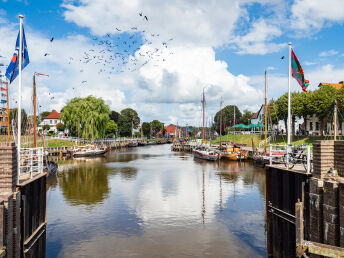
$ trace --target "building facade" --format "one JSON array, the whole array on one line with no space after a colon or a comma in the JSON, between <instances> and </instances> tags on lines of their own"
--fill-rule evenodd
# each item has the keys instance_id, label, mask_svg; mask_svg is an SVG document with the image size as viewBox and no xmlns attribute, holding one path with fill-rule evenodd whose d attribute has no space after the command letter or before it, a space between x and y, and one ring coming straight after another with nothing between
<instances>
[{"instance_id":1,"label":"building facade","mask_svg":"<svg viewBox=\"0 0 344 258\"><path fill-rule=\"evenodd\" d=\"M56 133L57 131L57 127L56 129L57 124L62 123L60 117L60 113L59 113L55 110L54 110L48 115L47 115L39 125L37 128L38 130L43 129L43 125L49 125L50 127L49 132L51 132Z\"/></svg>"}]
</instances>

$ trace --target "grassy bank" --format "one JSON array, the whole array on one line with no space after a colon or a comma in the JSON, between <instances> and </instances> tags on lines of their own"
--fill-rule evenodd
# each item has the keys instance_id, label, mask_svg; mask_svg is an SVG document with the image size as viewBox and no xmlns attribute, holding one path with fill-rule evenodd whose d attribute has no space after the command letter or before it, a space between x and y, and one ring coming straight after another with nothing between
<instances>
[{"instance_id":1,"label":"grassy bank","mask_svg":"<svg viewBox=\"0 0 344 258\"><path fill-rule=\"evenodd\" d=\"M220 140L223 141L231 141L240 144L245 144L248 146L252 146L252 138L255 145L256 146L258 146L259 142L263 141L264 139L264 135L226 135L221 137L219 137L211 142L215 144L220 142ZM293 136L292 139L292 144L297 145L306 144L308 145L312 145L314 141L319 140L332 140L333 138L334 137L324 136ZM287 136L285 135L282 136L280 135L275 137L276 138L271 141L271 144L278 144L283 145L287 144ZM337 137L337 140L344 140L344 137Z\"/></svg>"}]
</instances>

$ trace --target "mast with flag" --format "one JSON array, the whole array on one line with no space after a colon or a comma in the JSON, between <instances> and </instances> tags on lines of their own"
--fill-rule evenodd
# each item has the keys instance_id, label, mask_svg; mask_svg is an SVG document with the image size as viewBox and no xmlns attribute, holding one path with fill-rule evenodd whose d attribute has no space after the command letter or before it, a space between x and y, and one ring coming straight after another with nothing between
<instances>
[{"instance_id":1,"label":"mast with flag","mask_svg":"<svg viewBox=\"0 0 344 258\"><path fill-rule=\"evenodd\" d=\"M297 81L301 87L304 92L307 92L307 88L309 84L309 81L304 78L304 73L300 63L294 52L292 48L292 43L290 42L288 43L289 47L289 66L288 87L288 117L287 130L288 134L287 137L287 141L288 145L290 145L291 139L291 84L291 76L293 76Z\"/></svg>"},{"instance_id":2,"label":"mast with flag","mask_svg":"<svg viewBox=\"0 0 344 258\"><path fill-rule=\"evenodd\" d=\"M9 65L6 71L6 77L8 78L10 85L19 74L18 87L18 123L17 121L18 129L18 143L17 147L18 155L17 157L18 161L18 181L20 174L20 159L21 137L21 102L22 80L22 71L30 62L27 48L25 35L23 27L23 20L24 16L19 14L20 27L16 42L15 50L13 56Z\"/></svg>"}]
</instances>

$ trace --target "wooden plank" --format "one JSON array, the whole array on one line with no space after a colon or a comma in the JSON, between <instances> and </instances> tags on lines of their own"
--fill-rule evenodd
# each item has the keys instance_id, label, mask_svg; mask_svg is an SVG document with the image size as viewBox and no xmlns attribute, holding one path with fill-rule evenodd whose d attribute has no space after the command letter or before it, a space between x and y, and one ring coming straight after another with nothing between
<instances>
[{"instance_id":1,"label":"wooden plank","mask_svg":"<svg viewBox=\"0 0 344 258\"><path fill-rule=\"evenodd\" d=\"M305 245L308 249L308 252L312 254L321 255L327 257L344 257L344 248L318 243L313 242L305 241Z\"/></svg>"}]
</instances>

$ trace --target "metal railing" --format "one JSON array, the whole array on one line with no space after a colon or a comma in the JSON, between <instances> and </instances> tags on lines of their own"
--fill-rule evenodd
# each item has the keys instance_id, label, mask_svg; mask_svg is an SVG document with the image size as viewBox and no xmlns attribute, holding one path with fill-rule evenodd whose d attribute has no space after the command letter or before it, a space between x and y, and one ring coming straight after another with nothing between
<instances>
[{"instance_id":1,"label":"metal railing","mask_svg":"<svg viewBox=\"0 0 344 258\"><path fill-rule=\"evenodd\" d=\"M269 157L270 165L275 162L276 163L283 163L288 169L292 169L295 165L299 164L304 168L307 173L312 173L312 153L311 146L307 145L270 145L269 153Z\"/></svg>"},{"instance_id":2,"label":"metal railing","mask_svg":"<svg viewBox=\"0 0 344 258\"><path fill-rule=\"evenodd\" d=\"M44 155L43 147L39 147L37 148L21 148L20 151L20 166L19 173L18 178L20 177L19 176L28 173L30 173L30 178L32 178L33 173L43 173L43 153Z\"/></svg>"}]
</instances>

